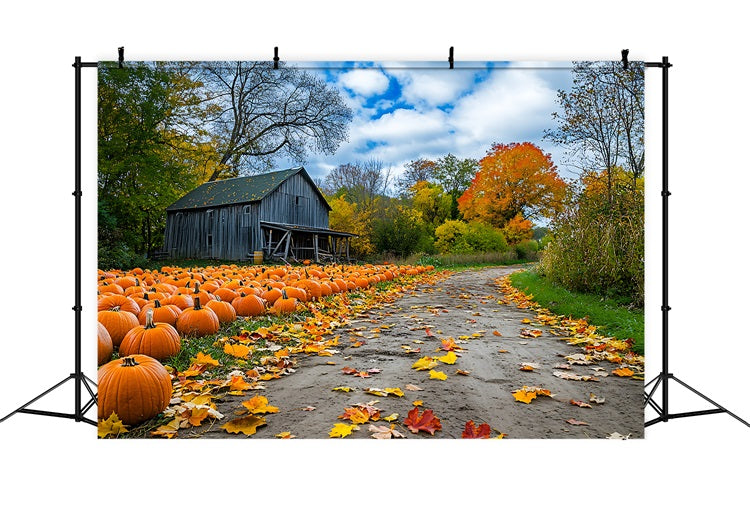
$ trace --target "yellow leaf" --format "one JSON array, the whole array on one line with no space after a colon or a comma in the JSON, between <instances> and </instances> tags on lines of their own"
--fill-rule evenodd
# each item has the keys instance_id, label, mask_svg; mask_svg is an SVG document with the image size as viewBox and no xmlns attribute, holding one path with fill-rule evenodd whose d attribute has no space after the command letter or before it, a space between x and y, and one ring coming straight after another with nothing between
<instances>
[{"instance_id":1,"label":"yellow leaf","mask_svg":"<svg viewBox=\"0 0 750 512\"><path fill-rule=\"evenodd\" d=\"M351 408L349 411L348 419L352 421L353 424L362 424L367 422L370 418L369 414L362 410L358 408Z\"/></svg>"},{"instance_id":2,"label":"yellow leaf","mask_svg":"<svg viewBox=\"0 0 750 512\"><path fill-rule=\"evenodd\" d=\"M443 381L447 379L447 375L444 373L439 371L431 370L430 369L429 377L430 379L443 380Z\"/></svg>"},{"instance_id":3,"label":"yellow leaf","mask_svg":"<svg viewBox=\"0 0 750 512\"><path fill-rule=\"evenodd\" d=\"M342 386L334 388L331 390L338 391L347 392L347 393L352 391L352 388L350 387L345 387Z\"/></svg>"},{"instance_id":4,"label":"yellow leaf","mask_svg":"<svg viewBox=\"0 0 750 512\"><path fill-rule=\"evenodd\" d=\"M516 401L517 401L529 404L532 400L536 398L537 396L535 392L530 392L523 390L518 390L512 393L512 394Z\"/></svg>"},{"instance_id":5,"label":"yellow leaf","mask_svg":"<svg viewBox=\"0 0 750 512\"><path fill-rule=\"evenodd\" d=\"M456 372L456 374L467 376L471 373L470 371L459 369L457 369Z\"/></svg>"},{"instance_id":6,"label":"yellow leaf","mask_svg":"<svg viewBox=\"0 0 750 512\"><path fill-rule=\"evenodd\" d=\"M234 419L223 425L222 428L229 433L243 433L248 436L255 434L258 427L265 425L265 417L249 415Z\"/></svg>"},{"instance_id":7,"label":"yellow leaf","mask_svg":"<svg viewBox=\"0 0 750 512\"><path fill-rule=\"evenodd\" d=\"M343 438L348 436L355 430L359 430L359 426L352 424L336 423L329 433L329 437L334 438Z\"/></svg>"},{"instance_id":8,"label":"yellow leaf","mask_svg":"<svg viewBox=\"0 0 750 512\"><path fill-rule=\"evenodd\" d=\"M247 358L250 351L250 347L245 345L237 344L233 344L225 343L224 348L224 352L234 357L245 359Z\"/></svg>"},{"instance_id":9,"label":"yellow leaf","mask_svg":"<svg viewBox=\"0 0 750 512\"><path fill-rule=\"evenodd\" d=\"M242 403L242 405L246 407L250 413L256 414L261 413L274 413L279 412L279 408L274 406L268 406L268 400L265 396L257 395L252 398Z\"/></svg>"},{"instance_id":10,"label":"yellow leaf","mask_svg":"<svg viewBox=\"0 0 750 512\"><path fill-rule=\"evenodd\" d=\"M394 388L385 388L385 390L388 394L393 395L400 397L403 397L404 395L403 391L399 388L398 387Z\"/></svg>"},{"instance_id":11,"label":"yellow leaf","mask_svg":"<svg viewBox=\"0 0 750 512\"><path fill-rule=\"evenodd\" d=\"M200 426L201 422L208 416L209 409L207 407L203 407L199 408L197 407L192 409L190 417L188 419L189 423L194 426Z\"/></svg>"},{"instance_id":12,"label":"yellow leaf","mask_svg":"<svg viewBox=\"0 0 750 512\"><path fill-rule=\"evenodd\" d=\"M127 428L123 424L115 412L114 412L105 420L98 420L98 438L104 438L110 435L117 436L118 434L128 432Z\"/></svg>"},{"instance_id":13,"label":"yellow leaf","mask_svg":"<svg viewBox=\"0 0 750 512\"><path fill-rule=\"evenodd\" d=\"M165 425L160 426L156 430L151 432L151 436L158 436L165 437L170 439L176 436L181 422L180 418L176 418Z\"/></svg>"},{"instance_id":14,"label":"yellow leaf","mask_svg":"<svg viewBox=\"0 0 750 512\"><path fill-rule=\"evenodd\" d=\"M436 367L438 363L433 358L428 356L424 356L415 362L411 367L417 370L417 371L430 369Z\"/></svg>"},{"instance_id":15,"label":"yellow leaf","mask_svg":"<svg viewBox=\"0 0 750 512\"><path fill-rule=\"evenodd\" d=\"M243 391L255 387L254 385L247 382L244 379L241 375L233 375L229 383L230 387L230 391Z\"/></svg>"},{"instance_id":16,"label":"yellow leaf","mask_svg":"<svg viewBox=\"0 0 750 512\"><path fill-rule=\"evenodd\" d=\"M634 372L628 368L619 368L612 371L613 374L622 377L628 377L633 376Z\"/></svg>"},{"instance_id":17,"label":"yellow leaf","mask_svg":"<svg viewBox=\"0 0 750 512\"><path fill-rule=\"evenodd\" d=\"M390 415L382 418L380 419L382 419L389 422L392 422L398 419L399 415L398 413L394 413Z\"/></svg>"},{"instance_id":18,"label":"yellow leaf","mask_svg":"<svg viewBox=\"0 0 750 512\"><path fill-rule=\"evenodd\" d=\"M219 366L220 364L218 360L214 359L209 355L202 353L204 352L199 352L195 358L191 358L190 361L193 364L204 364L212 366Z\"/></svg>"},{"instance_id":19,"label":"yellow leaf","mask_svg":"<svg viewBox=\"0 0 750 512\"><path fill-rule=\"evenodd\" d=\"M450 364L451 365L455 364L455 363L457 359L457 355L453 352L447 352L449 353L442 357L438 357L438 361L440 361L446 364Z\"/></svg>"},{"instance_id":20,"label":"yellow leaf","mask_svg":"<svg viewBox=\"0 0 750 512\"><path fill-rule=\"evenodd\" d=\"M297 437L293 435L292 435L290 431L285 431L279 433L275 435L276 438L287 439L291 439Z\"/></svg>"}]
</instances>

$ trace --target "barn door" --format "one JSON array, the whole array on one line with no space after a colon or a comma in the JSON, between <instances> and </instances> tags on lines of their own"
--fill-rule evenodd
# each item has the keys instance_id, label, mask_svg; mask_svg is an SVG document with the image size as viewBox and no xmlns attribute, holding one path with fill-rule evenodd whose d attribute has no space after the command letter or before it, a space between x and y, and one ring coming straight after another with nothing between
<instances>
[{"instance_id":1,"label":"barn door","mask_svg":"<svg viewBox=\"0 0 750 512\"><path fill-rule=\"evenodd\" d=\"M204 256L209 258L213 257L214 247L214 226L215 214L214 210L208 210L206 213L206 236L205 245L206 249L204 252Z\"/></svg>"}]
</instances>

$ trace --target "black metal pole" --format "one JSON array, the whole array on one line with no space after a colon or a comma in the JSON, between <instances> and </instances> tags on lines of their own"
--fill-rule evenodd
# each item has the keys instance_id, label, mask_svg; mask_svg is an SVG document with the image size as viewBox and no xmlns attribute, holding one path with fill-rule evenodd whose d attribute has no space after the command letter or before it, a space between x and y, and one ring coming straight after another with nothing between
<instances>
[{"instance_id":1,"label":"black metal pole","mask_svg":"<svg viewBox=\"0 0 750 512\"><path fill-rule=\"evenodd\" d=\"M669 347L668 338L668 314L670 309L668 297L668 200L670 193L668 187L668 72L670 64L667 56L663 56L662 61L662 232L663 236L662 243L662 373L664 377L662 381L662 405L661 403L663 421L668 421L668 377L669 369L668 351Z\"/></svg>"},{"instance_id":2,"label":"black metal pole","mask_svg":"<svg viewBox=\"0 0 750 512\"><path fill-rule=\"evenodd\" d=\"M75 421L79 422L82 418L81 401L81 377L82 373L81 362L82 357L81 328L82 299L81 294L81 200L82 193L81 188L81 70L82 66L81 57L77 56L74 63L75 73L75 189L73 193L75 197L75 306L73 307L75 315Z\"/></svg>"}]
</instances>

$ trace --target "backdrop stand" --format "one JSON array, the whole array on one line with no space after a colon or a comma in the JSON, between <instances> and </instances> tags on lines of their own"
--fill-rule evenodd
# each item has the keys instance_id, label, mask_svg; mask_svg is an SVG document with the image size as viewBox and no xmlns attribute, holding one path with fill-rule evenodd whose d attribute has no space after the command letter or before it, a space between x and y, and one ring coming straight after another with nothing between
<instances>
[{"instance_id":1,"label":"backdrop stand","mask_svg":"<svg viewBox=\"0 0 750 512\"><path fill-rule=\"evenodd\" d=\"M644 408L649 405L659 416L644 423L646 427L673 419L722 413L726 413L750 428L750 423L725 408L676 377L669 371L668 312L672 309L668 305L668 199L671 194L668 189L668 70L672 65L666 56L659 62L646 62L645 67L657 67L662 68L662 229L662 370L657 376L644 386ZM714 408L676 413L669 413L669 383L671 379L714 406ZM661 386L662 395L661 406L657 403L654 396L659 386ZM627 70L627 50L623 50L623 64Z\"/></svg>"},{"instance_id":2,"label":"backdrop stand","mask_svg":"<svg viewBox=\"0 0 750 512\"><path fill-rule=\"evenodd\" d=\"M73 65L75 69L75 190L73 194L75 198L75 305L72 309L75 313L75 371L56 384L1 419L0 423L17 413L65 418L97 426L97 422L84 416L97 402L97 396L92 387L96 387L96 383L82 372L81 357L82 350L81 337L81 314L82 310L81 297L81 200L82 193L81 188L81 68L86 67L97 67L97 62L82 62L81 57L77 56ZM68 413L29 408L29 406L72 379L75 387L74 404L74 412ZM90 398L86 403L82 405L82 387L86 390Z\"/></svg>"}]
</instances>

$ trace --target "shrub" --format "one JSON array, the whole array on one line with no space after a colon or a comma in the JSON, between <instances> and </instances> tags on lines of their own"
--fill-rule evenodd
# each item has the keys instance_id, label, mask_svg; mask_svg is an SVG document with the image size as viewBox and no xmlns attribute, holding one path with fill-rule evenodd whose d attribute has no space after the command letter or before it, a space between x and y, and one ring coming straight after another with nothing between
<instances>
[{"instance_id":1,"label":"shrub","mask_svg":"<svg viewBox=\"0 0 750 512\"><path fill-rule=\"evenodd\" d=\"M519 242L513 246L519 258L525 260L534 260L537 256L537 252L539 248L539 244L534 240L525 240L520 242Z\"/></svg>"},{"instance_id":2,"label":"shrub","mask_svg":"<svg viewBox=\"0 0 750 512\"><path fill-rule=\"evenodd\" d=\"M456 220L448 220L435 229L435 248L441 253L466 253L471 252L471 248L466 242L464 238L468 230L468 226L465 222Z\"/></svg>"},{"instance_id":3,"label":"shrub","mask_svg":"<svg viewBox=\"0 0 750 512\"><path fill-rule=\"evenodd\" d=\"M464 235L464 239L471 248L473 252L503 252L507 251L509 247L505 237L501 230L495 228L478 222L472 222L468 224L468 229Z\"/></svg>"}]
</instances>

